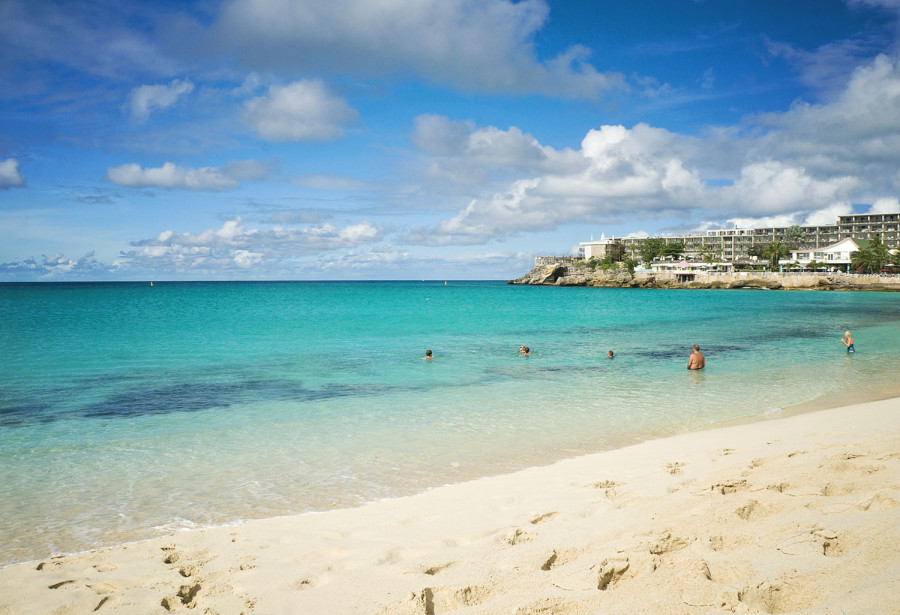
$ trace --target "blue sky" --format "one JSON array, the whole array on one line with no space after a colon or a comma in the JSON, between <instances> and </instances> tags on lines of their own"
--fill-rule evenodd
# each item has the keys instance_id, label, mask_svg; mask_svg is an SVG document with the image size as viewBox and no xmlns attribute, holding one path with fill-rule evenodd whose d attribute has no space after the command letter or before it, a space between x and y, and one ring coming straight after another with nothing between
<instances>
[{"instance_id":1,"label":"blue sky","mask_svg":"<svg viewBox=\"0 0 900 615\"><path fill-rule=\"evenodd\" d=\"M0 5L0 281L220 279L507 279L527 271L535 255L564 254L593 236L668 233L732 226L832 223L842 213L900 210L900 0L635 0L631 2L521 0L199 0L194 2L118 0L1 0Z\"/></svg>"}]
</instances>

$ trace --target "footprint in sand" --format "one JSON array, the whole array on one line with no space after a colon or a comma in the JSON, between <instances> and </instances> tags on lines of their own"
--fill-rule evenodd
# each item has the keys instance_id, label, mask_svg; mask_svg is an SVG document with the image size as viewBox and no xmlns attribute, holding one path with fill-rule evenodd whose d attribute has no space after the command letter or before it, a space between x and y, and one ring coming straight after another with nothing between
<instances>
[{"instance_id":1,"label":"footprint in sand","mask_svg":"<svg viewBox=\"0 0 900 615\"><path fill-rule=\"evenodd\" d=\"M751 516L757 508L758 504L757 500L751 500L746 504L735 511L739 518L745 520L749 520Z\"/></svg>"},{"instance_id":2,"label":"footprint in sand","mask_svg":"<svg viewBox=\"0 0 900 615\"><path fill-rule=\"evenodd\" d=\"M558 553L554 550L551 555L547 558L541 567L541 570L545 571L549 571L553 566L556 562L558 558Z\"/></svg>"},{"instance_id":3,"label":"footprint in sand","mask_svg":"<svg viewBox=\"0 0 900 615\"><path fill-rule=\"evenodd\" d=\"M611 558L603 560L599 565L597 590L606 591L612 588L622 577L629 568L630 564L628 558Z\"/></svg>"},{"instance_id":4,"label":"footprint in sand","mask_svg":"<svg viewBox=\"0 0 900 615\"><path fill-rule=\"evenodd\" d=\"M518 528L508 534L503 538L503 542L512 546L533 540L533 535L526 531L520 528Z\"/></svg>"},{"instance_id":5,"label":"footprint in sand","mask_svg":"<svg viewBox=\"0 0 900 615\"><path fill-rule=\"evenodd\" d=\"M95 564L93 567L99 572L108 572L117 569L117 566L114 564L106 562Z\"/></svg>"},{"instance_id":6,"label":"footprint in sand","mask_svg":"<svg viewBox=\"0 0 900 615\"><path fill-rule=\"evenodd\" d=\"M747 488L747 481L743 479L732 479L710 486L711 491L720 493L722 495L730 494Z\"/></svg>"},{"instance_id":7,"label":"footprint in sand","mask_svg":"<svg viewBox=\"0 0 900 615\"><path fill-rule=\"evenodd\" d=\"M615 481L609 480L605 480L603 481L597 482L587 486L594 489L612 489L621 485L622 484Z\"/></svg>"},{"instance_id":8,"label":"footprint in sand","mask_svg":"<svg viewBox=\"0 0 900 615\"><path fill-rule=\"evenodd\" d=\"M684 463L675 461L677 462L671 462L666 464L666 468L669 474L674 475L682 474L684 470L680 469L686 465Z\"/></svg>"},{"instance_id":9,"label":"footprint in sand","mask_svg":"<svg viewBox=\"0 0 900 615\"><path fill-rule=\"evenodd\" d=\"M456 565L459 562L449 562L441 565L433 566L429 567L423 570L424 574L431 576L435 575L439 573L444 570Z\"/></svg>"},{"instance_id":10,"label":"footprint in sand","mask_svg":"<svg viewBox=\"0 0 900 615\"><path fill-rule=\"evenodd\" d=\"M557 512L550 512L538 516L532 519L530 522L533 525L546 521L558 514Z\"/></svg>"},{"instance_id":11,"label":"footprint in sand","mask_svg":"<svg viewBox=\"0 0 900 615\"><path fill-rule=\"evenodd\" d=\"M177 562L180 556L174 545L160 547L164 553L163 562L166 564L173 564Z\"/></svg>"},{"instance_id":12,"label":"footprint in sand","mask_svg":"<svg viewBox=\"0 0 900 615\"><path fill-rule=\"evenodd\" d=\"M765 581L755 586L744 587L737 595L739 602L752 609L766 613L786 613L804 610L815 605L820 598L815 592L809 592L800 587L795 587L790 578L785 577L774 581Z\"/></svg>"},{"instance_id":13,"label":"footprint in sand","mask_svg":"<svg viewBox=\"0 0 900 615\"><path fill-rule=\"evenodd\" d=\"M873 510L874 511L880 511L889 510L898 506L900 503L883 493L877 493L866 501L858 505L858 509L865 511Z\"/></svg>"},{"instance_id":14,"label":"footprint in sand","mask_svg":"<svg viewBox=\"0 0 900 615\"><path fill-rule=\"evenodd\" d=\"M179 568L179 573L182 577L187 578L191 577L197 574L198 570L196 566L190 565L186 565Z\"/></svg>"},{"instance_id":15,"label":"footprint in sand","mask_svg":"<svg viewBox=\"0 0 900 615\"><path fill-rule=\"evenodd\" d=\"M669 532L665 532L658 537L657 540L649 545L649 552L654 555L661 555L667 553L681 550L688 546L694 540L674 536Z\"/></svg>"},{"instance_id":16,"label":"footprint in sand","mask_svg":"<svg viewBox=\"0 0 900 615\"><path fill-rule=\"evenodd\" d=\"M182 585L179 590L176 596L163 598L160 604L168 611L172 611L182 606L192 608L196 607L195 599L201 588L201 584L196 584L191 586L187 585Z\"/></svg>"}]
</instances>

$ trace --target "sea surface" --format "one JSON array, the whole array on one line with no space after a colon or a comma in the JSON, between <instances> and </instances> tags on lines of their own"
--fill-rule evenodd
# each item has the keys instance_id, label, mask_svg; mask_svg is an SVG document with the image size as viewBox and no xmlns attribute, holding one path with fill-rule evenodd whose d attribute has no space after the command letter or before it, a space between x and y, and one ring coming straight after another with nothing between
<instances>
[{"instance_id":1,"label":"sea surface","mask_svg":"<svg viewBox=\"0 0 900 615\"><path fill-rule=\"evenodd\" d=\"M0 565L146 538L178 530L350 506L419 492L435 486L538 465L744 417L773 417L792 404L900 396L900 293L604 289L509 286L501 282L436 282L126 283L0 284ZM687 357L694 342L707 354L706 370L686 371ZM839 339L846 329L852 330L858 352L849 357ZM517 354L520 343L531 347L531 357ZM434 351L434 360L423 360L426 348Z\"/></svg>"}]
</instances>

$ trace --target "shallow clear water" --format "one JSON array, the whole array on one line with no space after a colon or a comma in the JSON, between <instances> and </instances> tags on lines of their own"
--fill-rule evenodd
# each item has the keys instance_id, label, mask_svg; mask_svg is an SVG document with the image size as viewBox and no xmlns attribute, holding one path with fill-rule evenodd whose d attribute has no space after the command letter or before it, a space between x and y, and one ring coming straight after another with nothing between
<instances>
[{"instance_id":1,"label":"shallow clear water","mask_svg":"<svg viewBox=\"0 0 900 615\"><path fill-rule=\"evenodd\" d=\"M311 283L0 284L0 289L0 565L157 535L175 529L332 508L417 492L432 486L540 464L825 397L899 392L900 294L865 293L600 289L510 286L494 282L337 282ZM701 344L709 364L702 373L684 369L692 343ZM858 352L849 358L838 338L851 328ZM533 349L530 358L516 354L523 342ZM435 350L432 362L421 359L426 347Z\"/></svg>"}]
</instances>

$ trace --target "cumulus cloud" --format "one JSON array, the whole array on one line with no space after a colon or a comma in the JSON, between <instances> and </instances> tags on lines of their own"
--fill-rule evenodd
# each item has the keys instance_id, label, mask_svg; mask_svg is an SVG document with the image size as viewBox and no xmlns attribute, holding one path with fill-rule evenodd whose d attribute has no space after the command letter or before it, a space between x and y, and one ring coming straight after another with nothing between
<instances>
[{"instance_id":1,"label":"cumulus cloud","mask_svg":"<svg viewBox=\"0 0 900 615\"><path fill-rule=\"evenodd\" d=\"M323 82L315 80L302 80L283 86L271 86L266 95L253 98L244 104L244 121L264 139L277 142L300 141L322 142L332 140L343 136L345 126L357 119L358 113L343 100L331 94Z\"/></svg>"},{"instance_id":2,"label":"cumulus cloud","mask_svg":"<svg viewBox=\"0 0 900 615\"><path fill-rule=\"evenodd\" d=\"M158 168L143 168L134 162L107 169L106 175L107 181L124 187L139 188L185 189L203 191L219 191L239 188L238 180L263 179L269 174L265 165L256 161L234 161L222 167L203 167L196 169L186 169L168 161Z\"/></svg>"},{"instance_id":3,"label":"cumulus cloud","mask_svg":"<svg viewBox=\"0 0 900 615\"><path fill-rule=\"evenodd\" d=\"M900 212L900 200L895 197L891 197L887 198L882 198L877 200L873 203L869 213L874 214L896 213Z\"/></svg>"},{"instance_id":4,"label":"cumulus cloud","mask_svg":"<svg viewBox=\"0 0 900 615\"><path fill-rule=\"evenodd\" d=\"M292 266L300 266L302 258L331 251L350 250L359 246L380 241L383 236L381 229L367 221L340 227L330 224L312 225L299 228L275 227L269 230L247 228L243 220L237 218L224 222L220 229L208 229L200 233L177 233L167 230L150 239L132 242L132 249L122 253L116 263L118 267L189 274L210 270L225 274L244 272L263 266L267 273L282 272Z\"/></svg>"},{"instance_id":5,"label":"cumulus cloud","mask_svg":"<svg viewBox=\"0 0 900 615\"><path fill-rule=\"evenodd\" d=\"M477 128L471 121L455 121L441 115L423 115L415 118L410 141L433 158L427 171L432 180L455 185L485 185L491 177L506 175L512 172L538 173L571 172L588 165L582 156L570 149L557 150L543 145L532 135L523 132L515 126L505 130L494 127Z\"/></svg>"},{"instance_id":6,"label":"cumulus cloud","mask_svg":"<svg viewBox=\"0 0 900 615\"><path fill-rule=\"evenodd\" d=\"M25 185L25 178L20 171L19 166L19 161L14 158L10 158L0 161L0 190L15 187L20 187Z\"/></svg>"},{"instance_id":7,"label":"cumulus cloud","mask_svg":"<svg viewBox=\"0 0 900 615\"><path fill-rule=\"evenodd\" d=\"M741 176L730 186L722 189L722 197L731 208L753 211L760 214L769 214L801 209L807 210L829 205L838 200L844 198L857 183L854 177L828 177L820 179L812 177L801 167L792 166L779 161L770 160L746 165L741 171Z\"/></svg>"},{"instance_id":8,"label":"cumulus cloud","mask_svg":"<svg viewBox=\"0 0 900 615\"><path fill-rule=\"evenodd\" d=\"M822 226L835 224L839 216L852 214L853 210L852 205L848 202L837 202L812 212L804 211L796 211L770 216L737 217L731 218L726 221L725 227L751 228L774 227L786 227L794 225L805 226ZM721 228L723 225L712 223L705 223L702 229L713 228Z\"/></svg>"},{"instance_id":9,"label":"cumulus cloud","mask_svg":"<svg viewBox=\"0 0 900 615\"><path fill-rule=\"evenodd\" d=\"M60 253L49 256L44 255L38 259L31 258L20 261L0 263L0 277L7 277L11 279L42 279L65 278L69 279L78 278L94 279L101 278L113 270L109 267L103 264L94 257L94 253L92 250L80 258L74 259L69 258Z\"/></svg>"},{"instance_id":10,"label":"cumulus cloud","mask_svg":"<svg viewBox=\"0 0 900 615\"><path fill-rule=\"evenodd\" d=\"M151 114L155 111L167 109L172 106L183 96L188 94L194 90L194 84L187 80L174 80L167 85L144 85L134 88L129 95L128 108L133 119L139 122L146 122Z\"/></svg>"},{"instance_id":11,"label":"cumulus cloud","mask_svg":"<svg viewBox=\"0 0 900 615\"><path fill-rule=\"evenodd\" d=\"M875 203L873 211L897 211L896 194L900 193L900 69L897 58L882 55L854 70L843 89L828 100L815 104L797 102L786 112L748 117L741 127L713 128L699 136L679 134L642 124L633 127L605 126L587 132L579 150L557 150L516 129L483 128L439 116L417 117L411 139L427 160L431 179L457 178L457 186L476 176L464 207L432 227L414 228L404 240L427 245L476 244L524 232L551 230L563 224L613 222L644 216L714 219L747 226L834 223L837 216L852 213L851 203ZM496 182L482 181L494 174Z\"/></svg>"},{"instance_id":12,"label":"cumulus cloud","mask_svg":"<svg viewBox=\"0 0 900 615\"><path fill-rule=\"evenodd\" d=\"M624 83L620 74L600 73L591 65L589 49L578 45L566 49L547 61L538 60L533 38L549 18L549 6L545 0L396 0L376 3L368 0L309 0L300 4L289 0L228 0L207 35L205 43L213 50L231 55L244 68L262 71L280 70L301 73L329 71L371 75L411 72L427 80L471 91L529 93L576 98L594 98Z\"/></svg>"},{"instance_id":13,"label":"cumulus cloud","mask_svg":"<svg viewBox=\"0 0 900 615\"><path fill-rule=\"evenodd\" d=\"M571 221L593 221L631 210L659 211L696 201L703 193L703 181L695 170L687 168L671 147L677 136L667 131L641 124L631 129L620 126L606 126L590 131L583 140L579 151L557 151L517 132L492 130L477 131L477 138L470 139L463 155L473 157L480 162L544 172L540 175L515 180L503 191L486 198L472 199L464 210L437 225L432 234L420 229L409 237L410 241L438 244L455 243L480 243L505 234L526 231L547 230Z\"/></svg>"}]
</instances>

